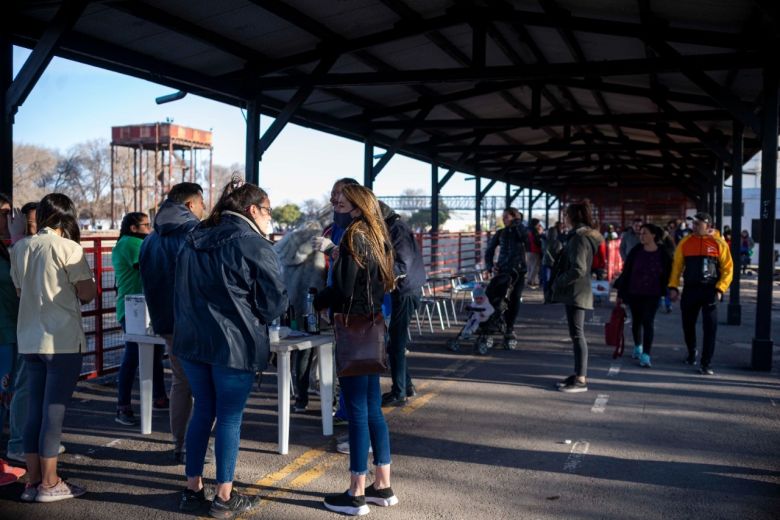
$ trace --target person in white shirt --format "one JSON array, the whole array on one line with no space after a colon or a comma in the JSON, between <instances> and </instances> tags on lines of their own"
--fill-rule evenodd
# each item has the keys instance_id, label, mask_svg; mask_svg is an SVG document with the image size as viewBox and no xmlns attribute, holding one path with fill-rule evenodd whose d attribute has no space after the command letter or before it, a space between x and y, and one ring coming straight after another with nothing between
<instances>
[{"instance_id":1,"label":"person in white shirt","mask_svg":"<svg viewBox=\"0 0 780 520\"><path fill-rule=\"evenodd\" d=\"M25 358L28 374L29 407L24 437L24 449L29 479L21 497L22 501L52 502L83 495L86 491L82 487L63 481L57 473L57 459L66 404L72 395L81 370L82 352L86 351L86 340L82 326L81 305L92 301L97 293L92 273L79 242L80 236L76 210L72 201L64 194L54 193L45 196L39 203L36 218L38 234L16 244L11 253L11 277L20 299L17 327L18 350Z\"/></svg>"}]
</instances>

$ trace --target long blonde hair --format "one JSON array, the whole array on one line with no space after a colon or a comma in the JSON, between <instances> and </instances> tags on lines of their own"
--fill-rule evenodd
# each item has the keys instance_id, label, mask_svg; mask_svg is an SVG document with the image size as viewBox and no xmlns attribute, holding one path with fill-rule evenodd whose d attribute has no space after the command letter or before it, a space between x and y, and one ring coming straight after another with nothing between
<instances>
[{"instance_id":1,"label":"long blonde hair","mask_svg":"<svg viewBox=\"0 0 780 520\"><path fill-rule=\"evenodd\" d=\"M345 185L342 189L342 194L353 206L361 211L362 217L352 222L348 227L342 240L360 268L365 268L366 254L370 256L377 261L385 292L391 292L395 287L395 281L393 267L394 261L390 238L378 201L371 190L360 185ZM356 251L354 243L355 234L360 234L366 241L368 248L367 252Z\"/></svg>"}]
</instances>

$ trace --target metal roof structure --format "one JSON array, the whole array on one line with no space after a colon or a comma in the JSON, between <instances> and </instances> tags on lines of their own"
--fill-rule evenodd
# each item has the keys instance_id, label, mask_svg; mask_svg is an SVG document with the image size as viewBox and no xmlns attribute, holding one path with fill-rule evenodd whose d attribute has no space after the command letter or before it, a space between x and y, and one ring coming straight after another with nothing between
<instances>
[{"instance_id":1,"label":"metal roof structure","mask_svg":"<svg viewBox=\"0 0 780 520\"><path fill-rule=\"evenodd\" d=\"M571 186L619 189L623 186L652 188L672 184L699 206L718 181L718 164L732 164L732 135L744 128L745 151L750 154L760 149L762 68L777 60L779 9L772 0L513 0L322 0L156 0L76 1L30 0L5 5L11 42L25 46L48 44L39 57L42 61L56 55L163 84L277 118L257 142L260 157L288 121L365 142L372 157L374 145L388 150L382 159L367 166L369 184L396 152L458 171L561 195ZM25 95L22 84L7 100L14 110Z\"/></svg>"},{"instance_id":2,"label":"metal roof structure","mask_svg":"<svg viewBox=\"0 0 780 520\"><path fill-rule=\"evenodd\" d=\"M661 187L677 189L700 209L709 209L720 224L723 207L722 189L725 176L734 176L733 207L740 207L743 156L762 150L761 229L758 299L751 365L769 371L772 364L771 313L777 163L780 8L775 0L224 0L10 0L0 6L0 88L4 95L0 113L0 191L12 191L13 117L54 55L160 83L186 92L247 108L247 180L258 183L260 157L289 122L365 142L364 183L368 187L396 153L430 162L434 230L441 187L458 171L475 175L477 216L481 199L496 182L507 182L507 205L511 202L510 184L562 196L585 189L592 193L645 189L649 200ZM740 321L738 269L730 292L729 322ZM17 74L13 76L13 44L34 49ZM275 117L274 123L260 135L260 113ZM375 162L374 146L386 149ZM439 179L440 166L449 170Z\"/></svg>"}]
</instances>

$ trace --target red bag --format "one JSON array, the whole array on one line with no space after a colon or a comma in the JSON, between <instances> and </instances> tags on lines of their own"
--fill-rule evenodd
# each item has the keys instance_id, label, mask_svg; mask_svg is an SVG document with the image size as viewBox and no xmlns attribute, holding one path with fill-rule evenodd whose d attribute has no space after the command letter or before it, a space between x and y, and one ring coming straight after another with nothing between
<instances>
[{"instance_id":1,"label":"red bag","mask_svg":"<svg viewBox=\"0 0 780 520\"><path fill-rule=\"evenodd\" d=\"M626 319L626 313L622 305L616 305L613 309L609 320L605 325L605 341L606 345L615 347L613 354L613 360L623 355L624 347L624 326Z\"/></svg>"}]
</instances>

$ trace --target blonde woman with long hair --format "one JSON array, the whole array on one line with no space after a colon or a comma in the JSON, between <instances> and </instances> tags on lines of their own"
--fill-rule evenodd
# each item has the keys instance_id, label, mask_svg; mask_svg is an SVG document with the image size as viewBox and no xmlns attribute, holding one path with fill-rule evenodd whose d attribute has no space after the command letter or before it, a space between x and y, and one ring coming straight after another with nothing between
<instances>
[{"instance_id":1,"label":"blonde woman with long hair","mask_svg":"<svg viewBox=\"0 0 780 520\"><path fill-rule=\"evenodd\" d=\"M394 290L393 257L390 238L377 200L371 190L359 185L346 185L335 205L335 212L343 214L348 213L352 218L339 245L339 254L333 269L333 284L320 294L314 303L318 309L331 307L334 312L355 315L367 315L380 311L384 294ZM390 486L390 452L388 428L381 409L381 392L378 374L339 377L349 419L350 471L350 489L342 494L325 497L324 505L327 509L349 515L363 515L369 512L367 503L383 506L393 506L399 502ZM373 462L376 467L374 483L366 488L367 463L370 444L373 448Z\"/></svg>"}]
</instances>

